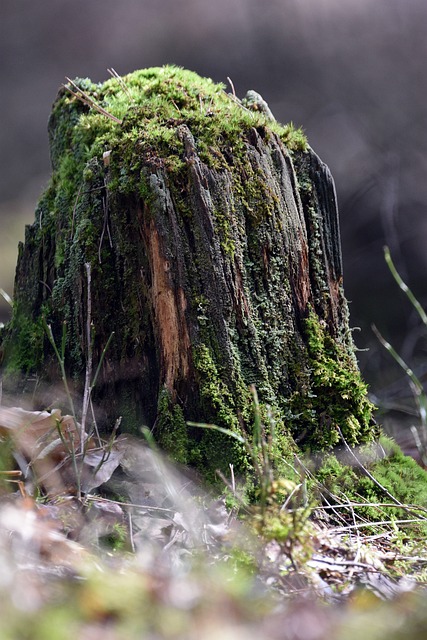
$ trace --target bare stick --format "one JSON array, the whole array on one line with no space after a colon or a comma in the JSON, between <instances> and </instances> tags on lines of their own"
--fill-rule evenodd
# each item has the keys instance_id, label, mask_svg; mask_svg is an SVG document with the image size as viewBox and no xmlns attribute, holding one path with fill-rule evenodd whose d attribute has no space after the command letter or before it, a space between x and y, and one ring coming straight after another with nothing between
<instances>
[{"instance_id":1,"label":"bare stick","mask_svg":"<svg viewBox=\"0 0 427 640\"><path fill-rule=\"evenodd\" d=\"M80 451L84 452L85 428L86 420L89 404L91 389L92 367L92 341L91 318L91 268L90 263L85 263L85 266L87 278L87 305L86 328L87 352L84 394L83 399L81 424L80 445Z\"/></svg>"},{"instance_id":2,"label":"bare stick","mask_svg":"<svg viewBox=\"0 0 427 640\"><path fill-rule=\"evenodd\" d=\"M116 72L114 68L109 69L108 67L107 69L108 73L114 78L117 79L122 89L131 101L133 103L135 102L131 94L122 77Z\"/></svg>"},{"instance_id":3,"label":"bare stick","mask_svg":"<svg viewBox=\"0 0 427 640\"><path fill-rule=\"evenodd\" d=\"M382 485L376 479L360 461L358 457L354 453L344 438L341 430L337 427L338 431L347 450L355 461L357 465L369 478L373 483L377 486L396 504L401 507L405 508L405 506L397 499Z\"/></svg>"},{"instance_id":4,"label":"bare stick","mask_svg":"<svg viewBox=\"0 0 427 640\"><path fill-rule=\"evenodd\" d=\"M130 510L129 509L127 513L128 517L129 535L129 539L131 547L131 551L135 554L135 546L133 532L132 518L132 514Z\"/></svg>"},{"instance_id":5,"label":"bare stick","mask_svg":"<svg viewBox=\"0 0 427 640\"><path fill-rule=\"evenodd\" d=\"M67 86L63 84L62 86L79 100L88 106L98 111L98 112L119 124L122 124L122 120L119 119L113 115L108 112L99 105L85 92L76 85L70 78L66 77L67 81L74 87L75 91L74 91Z\"/></svg>"},{"instance_id":6,"label":"bare stick","mask_svg":"<svg viewBox=\"0 0 427 640\"><path fill-rule=\"evenodd\" d=\"M72 414L76 427L77 425L77 417L73 401L67 379L65 368L64 350L66 334L66 322L63 323L63 328L61 352L60 354L54 338L51 326L47 324L45 317L43 315L42 321L49 340L54 350L58 362L60 366L61 376L64 386L66 394Z\"/></svg>"},{"instance_id":7,"label":"bare stick","mask_svg":"<svg viewBox=\"0 0 427 640\"><path fill-rule=\"evenodd\" d=\"M234 497L236 494L236 488L234 472L234 465L230 463L229 465L231 478L231 484L233 495Z\"/></svg>"},{"instance_id":8,"label":"bare stick","mask_svg":"<svg viewBox=\"0 0 427 640\"><path fill-rule=\"evenodd\" d=\"M235 99L236 99L236 94L234 85L230 77L227 76L227 79L230 85L232 90L232 94Z\"/></svg>"},{"instance_id":9,"label":"bare stick","mask_svg":"<svg viewBox=\"0 0 427 640\"><path fill-rule=\"evenodd\" d=\"M102 447L102 441L99 432L92 400L91 396L90 399L90 405L92 420L93 430L97 439L99 446Z\"/></svg>"},{"instance_id":10,"label":"bare stick","mask_svg":"<svg viewBox=\"0 0 427 640\"><path fill-rule=\"evenodd\" d=\"M368 521L365 523L360 523L355 525L351 525L340 527L333 527L329 529L329 533L339 533L350 532L350 530L363 528L370 527L370 528L380 526L393 526L400 524L408 524L420 522L419 519L414 518L412 519L392 520L372 521L374 522Z\"/></svg>"}]
</instances>

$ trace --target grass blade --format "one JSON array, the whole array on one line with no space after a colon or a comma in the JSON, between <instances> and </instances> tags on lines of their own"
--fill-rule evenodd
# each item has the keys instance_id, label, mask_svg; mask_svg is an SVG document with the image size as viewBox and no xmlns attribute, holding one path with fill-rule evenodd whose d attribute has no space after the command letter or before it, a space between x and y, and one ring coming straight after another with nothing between
<instances>
[{"instance_id":1,"label":"grass blade","mask_svg":"<svg viewBox=\"0 0 427 640\"><path fill-rule=\"evenodd\" d=\"M397 270L392 260L389 248L386 245L384 248L384 254L387 265L392 275L399 287L406 295L410 301L412 305L419 315L423 323L427 326L427 315L421 305L416 298L410 289L403 280Z\"/></svg>"},{"instance_id":2,"label":"grass blade","mask_svg":"<svg viewBox=\"0 0 427 640\"><path fill-rule=\"evenodd\" d=\"M412 384L415 395L418 402L421 421L423 427L427 427L427 397L422 384L414 372L406 363L396 351L389 342L385 340L374 324L372 328L379 341L390 354L396 362L403 370L410 380Z\"/></svg>"},{"instance_id":3,"label":"grass blade","mask_svg":"<svg viewBox=\"0 0 427 640\"><path fill-rule=\"evenodd\" d=\"M202 428L217 431L233 438L242 444L246 443L245 439L237 433L228 429L212 424L200 423L191 422L187 422L187 426Z\"/></svg>"}]
</instances>

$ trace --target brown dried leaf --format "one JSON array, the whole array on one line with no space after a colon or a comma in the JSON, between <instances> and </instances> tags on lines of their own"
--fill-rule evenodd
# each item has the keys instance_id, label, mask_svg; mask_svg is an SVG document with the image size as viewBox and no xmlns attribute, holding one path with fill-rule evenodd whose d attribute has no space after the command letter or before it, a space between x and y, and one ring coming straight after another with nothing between
<instances>
[{"instance_id":1,"label":"brown dried leaf","mask_svg":"<svg viewBox=\"0 0 427 640\"><path fill-rule=\"evenodd\" d=\"M36 478L43 478L43 483L48 493L54 495L64 490L64 480L61 474L61 469L65 460L77 455L80 448L80 429L71 415L62 416L61 412L58 408L51 412L45 411L27 411L18 407L0 407L0 435L10 439L15 451L23 456L35 474ZM86 448L94 448L95 443L84 434Z\"/></svg>"}]
</instances>

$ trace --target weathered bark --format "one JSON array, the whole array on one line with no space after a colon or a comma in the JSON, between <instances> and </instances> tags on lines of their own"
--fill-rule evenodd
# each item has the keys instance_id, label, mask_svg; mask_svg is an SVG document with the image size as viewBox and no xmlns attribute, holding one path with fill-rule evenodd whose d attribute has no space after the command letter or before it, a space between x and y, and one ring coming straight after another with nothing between
<instances>
[{"instance_id":1,"label":"weathered bark","mask_svg":"<svg viewBox=\"0 0 427 640\"><path fill-rule=\"evenodd\" d=\"M110 335L114 331L94 394L106 429L121 415L124 430L134 430L144 424L154 429L159 441L184 461L201 465L225 466L239 455L225 436L188 429L186 421L212 422L232 430L250 429L253 409L248 385L255 385L262 405L274 408L279 431L316 447L337 443L338 426L351 444L371 437L370 408L355 362L343 289L338 217L333 180L327 167L290 127L282 127L260 113L251 113L212 83L184 71L168 68L139 72L124 79L131 97L122 122L115 122L91 110L64 90L58 95L49 124L54 174L20 250L16 277L14 317L2 336L6 370L28 370L51 380L58 376L54 355L39 320L44 314L59 342L62 324L66 320L66 357L69 374L78 387L87 364L87 282L84 265L89 262L92 274L91 299L94 333L93 358L95 367ZM121 84L112 80L100 87L83 80L79 85L107 109L123 114Z\"/></svg>"}]
</instances>

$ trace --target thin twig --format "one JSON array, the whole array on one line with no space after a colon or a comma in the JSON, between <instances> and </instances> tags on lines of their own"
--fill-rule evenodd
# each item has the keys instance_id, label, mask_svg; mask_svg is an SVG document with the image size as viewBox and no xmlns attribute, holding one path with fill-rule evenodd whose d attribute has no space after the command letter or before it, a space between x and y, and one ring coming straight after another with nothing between
<instances>
[{"instance_id":1,"label":"thin twig","mask_svg":"<svg viewBox=\"0 0 427 640\"><path fill-rule=\"evenodd\" d=\"M74 87L75 91L74 91L64 84L62 86L79 100L83 103L99 112L113 121L121 125L123 121L108 112L99 105L85 92L74 83L70 78L66 77L67 81Z\"/></svg>"},{"instance_id":2,"label":"thin twig","mask_svg":"<svg viewBox=\"0 0 427 640\"><path fill-rule=\"evenodd\" d=\"M351 502L347 503L333 505L335 509L348 509L350 505L352 508L365 507L390 508L401 508L401 504L391 503L384 503L380 502L376 503L370 502ZM427 514L427 509L421 506L415 505L407 504L403 505L408 509L413 510L418 510L423 512ZM327 505L319 505L315 507L315 511L320 510L328 511L331 507Z\"/></svg>"},{"instance_id":3,"label":"thin twig","mask_svg":"<svg viewBox=\"0 0 427 640\"><path fill-rule=\"evenodd\" d=\"M135 102L131 94L122 77L116 72L114 68L109 69L108 67L107 69L108 73L114 78L117 79L122 89L131 101L132 103L136 103Z\"/></svg>"},{"instance_id":4,"label":"thin twig","mask_svg":"<svg viewBox=\"0 0 427 640\"><path fill-rule=\"evenodd\" d=\"M410 429L415 442L416 447L424 465L427 467L427 461L426 430L423 430L423 437L424 443L421 442L420 435L417 428L413 425L411 425Z\"/></svg>"},{"instance_id":5,"label":"thin twig","mask_svg":"<svg viewBox=\"0 0 427 640\"><path fill-rule=\"evenodd\" d=\"M234 480L234 475L230 483L223 473L217 468L215 472L220 479L223 483L230 491L233 495L233 496L237 501L241 509L242 509L247 513L251 512L247 504L237 492L235 492L236 487L233 482Z\"/></svg>"},{"instance_id":6,"label":"thin twig","mask_svg":"<svg viewBox=\"0 0 427 640\"><path fill-rule=\"evenodd\" d=\"M359 558L362 545L359 529L356 529L356 535L357 541L356 546L355 561L357 564L357 562ZM357 524L354 509L350 503L350 507L352 519L354 525ZM349 573L349 577L352 578L355 569L351 568Z\"/></svg>"},{"instance_id":7,"label":"thin twig","mask_svg":"<svg viewBox=\"0 0 427 640\"><path fill-rule=\"evenodd\" d=\"M368 470L360 461L358 457L354 453L344 438L342 433L339 427L337 427L338 431L345 446L347 450L355 461L357 465L367 475L371 481L383 491L394 503L403 508L405 506L387 490Z\"/></svg>"},{"instance_id":8,"label":"thin twig","mask_svg":"<svg viewBox=\"0 0 427 640\"><path fill-rule=\"evenodd\" d=\"M101 468L104 463L109 459L115 439L116 434L119 427L123 418L119 417L116 421L115 425L106 447L102 447L103 454L100 461L95 470L93 475L95 476Z\"/></svg>"},{"instance_id":9,"label":"thin twig","mask_svg":"<svg viewBox=\"0 0 427 640\"><path fill-rule=\"evenodd\" d=\"M98 427L96 419L95 412L92 400L92 397L90 397L90 405L92 421L93 430L96 436L98 443L99 446L102 447L102 441L100 436Z\"/></svg>"},{"instance_id":10,"label":"thin twig","mask_svg":"<svg viewBox=\"0 0 427 640\"><path fill-rule=\"evenodd\" d=\"M229 464L231 480L231 485L233 496L237 495L236 494L236 488L234 472L234 465L230 463Z\"/></svg>"},{"instance_id":11,"label":"thin twig","mask_svg":"<svg viewBox=\"0 0 427 640\"><path fill-rule=\"evenodd\" d=\"M227 76L227 79L231 87L232 91L233 98L236 99L236 94L234 85L230 77Z\"/></svg>"},{"instance_id":12,"label":"thin twig","mask_svg":"<svg viewBox=\"0 0 427 640\"><path fill-rule=\"evenodd\" d=\"M42 321L47 334L49 340L53 348L58 362L60 367L61 372L61 376L64 386L74 421L77 426L77 418L73 400L71 394L68 384L67 375L66 376L64 355L59 353L53 334L51 326L47 324L45 317L43 315ZM64 321L63 326L62 344L64 344L66 335L66 324ZM63 353L63 348L61 350Z\"/></svg>"},{"instance_id":13,"label":"thin twig","mask_svg":"<svg viewBox=\"0 0 427 640\"><path fill-rule=\"evenodd\" d=\"M91 384L91 391L92 391L96 384L99 374L101 370L104 359L109 346L116 332L112 331L102 352L101 355L94 377Z\"/></svg>"},{"instance_id":14,"label":"thin twig","mask_svg":"<svg viewBox=\"0 0 427 640\"><path fill-rule=\"evenodd\" d=\"M362 568L366 569L371 572L382 573L382 571L374 566L369 564L356 561L344 560L338 560L323 558L317 556L313 556L308 562L317 562L327 564L333 566L349 566L355 568Z\"/></svg>"},{"instance_id":15,"label":"thin twig","mask_svg":"<svg viewBox=\"0 0 427 640\"><path fill-rule=\"evenodd\" d=\"M348 532L353 529L360 528L366 528L378 526L382 526L386 525L394 527L394 525L401 524L420 523L420 519L401 519L397 520L369 521L365 522L367 523L362 523L354 525L349 525L341 527L334 527L329 529L329 533L339 533Z\"/></svg>"},{"instance_id":16,"label":"thin twig","mask_svg":"<svg viewBox=\"0 0 427 640\"><path fill-rule=\"evenodd\" d=\"M138 509L158 511L164 512L172 514L172 515L176 513L176 510L168 508L165 508L148 505L126 502L117 501L109 499L93 494L86 494L85 499L91 501L97 501L116 504L120 506L125 506L132 507Z\"/></svg>"},{"instance_id":17,"label":"thin twig","mask_svg":"<svg viewBox=\"0 0 427 640\"><path fill-rule=\"evenodd\" d=\"M41 284L48 290L51 295L52 295L52 289L45 281L41 280L39 280L40 284Z\"/></svg>"},{"instance_id":18,"label":"thin twig","mask_svg":"<svg viewBox=\"0 0 427 640\"><path fill-rule=\"evenodd\" d=\"M92 309L91 286L91 268L90 263L85 263L85 267L87 279L87 303L86 326L87 355L86 359L85 380L82 410L80 437L80 451L84 452L85 431L87 412L88 412L91 389L92 367L92 324L91 313Z\"/></svg>"},{"instance_id":19,"label":"thin twig","mask_svg":"<svg viewBox=\"0 0 427 640\"><path fill-rule=\"evenodd\" d=\"M170 549L175 543L180 533L180 531L176 529L172 537L169 542L165 545L162 551L164 553Z\"/></svg>"},{"instance_id":20,"label":"thin twig","mask_svg":"<svg viewBox=\"0 0 427 640\"><path fill-rule=\"evenodd\" d=\"M283 504L280 509L280 513L286 510L288 505L291 501L296 492L300 490L302 486L302 482L301 484L296 485L291 492Z\"/></svg>"},{"instance_id":21,"label":"thin twig","mask_svg":"<svg viewBox=\"0 0 427 640\"><path fill-rule=\"evenodd\" d=\"M132 514L130 510L129 509L127 513L128 515L129 537L132 552L135 553L135 546L133 533L132 518Z\"/></svg>"}]
</instances>

